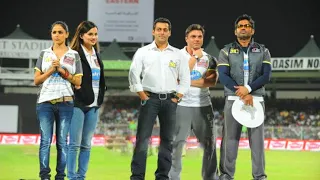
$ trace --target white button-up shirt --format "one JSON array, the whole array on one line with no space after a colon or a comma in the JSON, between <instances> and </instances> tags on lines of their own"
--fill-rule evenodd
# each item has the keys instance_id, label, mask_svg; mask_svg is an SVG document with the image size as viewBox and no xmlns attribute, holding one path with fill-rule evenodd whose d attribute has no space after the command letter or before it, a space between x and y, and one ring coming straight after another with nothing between
<instances>
[{"instance_id":1,"label":"white button-up shirt","mask_svg":"<svg viewBox=\"0 0 320 180\"><path fill-rule=\"evenodd\" d=\"M189 68L188 61L185 61L184 57L180 50L168 44L168 45L163 51L159 50L154 41L150 44L145 46L138 49L133 58L133 61L130 68L129 75L130 91L132 92L149 91L155 93L170 93L175 92L183 94L189 89L190 85L190 72Z\"/></svg>"}]
</instances>

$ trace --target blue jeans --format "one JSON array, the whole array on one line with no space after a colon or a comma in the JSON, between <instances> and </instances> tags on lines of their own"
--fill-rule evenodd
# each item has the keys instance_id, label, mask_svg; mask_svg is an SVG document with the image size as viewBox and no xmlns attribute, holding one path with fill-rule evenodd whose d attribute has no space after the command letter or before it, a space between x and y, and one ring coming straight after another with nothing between
<instances>
[{"instance_id":1,"label":"blue jeans","mask_svg":"<svg viewBox=\"0 0 320 180\"><path fill-rule=\"evenodd\" d=\"M70 138L67 165L68 173L67 177L71 180L80 180L85 179L85 176L88 169L88 165L90 156L91 145L91 141L94 134L98 119L98 108L94 107L86 107L82 109L75 107L73 111L74 111L70 127ZM80 147L80 151L79 156L77 155ZM77 167L77 158L78 160L78 170Z\"/></svg>"},{"instance_id":2,"label":"blue jeans","mask_svg":"<svg viewBox=\"0 0 320 180\"><path fill-rule=\"evenodd\" d=\"M51 170L49 166L50 154L50 149L52 140L53 130L54 121L56 121L56 140L57 158L56 173L55 180L62 179L66 176L65 171L68 148L67 145L67 137L70 123L73 113L73 109L74 105L72 100L68 102L64 102L53 104L46 102L38 104L36 108L37 116L40 126L40 134L41 136L39 152L40 170L39 176L43 179L50 179L51 175L50 174Z\"/></svg>"}]
</instances>

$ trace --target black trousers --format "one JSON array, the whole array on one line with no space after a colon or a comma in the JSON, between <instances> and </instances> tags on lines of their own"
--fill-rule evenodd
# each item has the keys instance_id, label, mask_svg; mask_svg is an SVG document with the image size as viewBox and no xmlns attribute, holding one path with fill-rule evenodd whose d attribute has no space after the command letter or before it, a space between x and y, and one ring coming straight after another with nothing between
<instances>
[{"instance_id":1,"label":"black trousers","mask_svg":"<svg viewBox=\"0 0 320 180\"><path fill-rule=\"evenodd\" d=\"M151 94L150 99L145 102L146 103L141 105L136 136L136 143L132 159L131 166L131 170L132 174L130 178L132 180L144 180L145 178L146 165L148 146L149 140L152 134L152 132L155 122L157 116L159 117L160 129L160 145L158 155L157 169L155 172L155 180L169 180L168 174L170 170L172 162L172 152L173 134L175 125L176 117L176 112L177 104L171 101L171 97L169 96L164 100L165 95L160 97L154 94Z\"/></svg>"}]
</instances>

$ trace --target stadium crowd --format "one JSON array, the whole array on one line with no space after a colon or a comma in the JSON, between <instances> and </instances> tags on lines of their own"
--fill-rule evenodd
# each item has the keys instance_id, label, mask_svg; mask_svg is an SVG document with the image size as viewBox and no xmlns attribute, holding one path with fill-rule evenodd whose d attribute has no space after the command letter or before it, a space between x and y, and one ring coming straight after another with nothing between
<instances>
[{"instance_id":1,"label":"stadium crowd","mask_svg":"<svg viewBox=\"0 0 320 180\"><path fill-rule=\"evenodd\" d=\"M274 99L266 98L265 127L266 131L265 136L268 138L283 138L306 139L320 139L320 99ZM109 97L101 109L100 120L96 133L99 134L109 134L133 133L134 129L136 125L139 112L139 106L140 102L137 97L125 96L115 96L113 97ZM223 125L223 112L224 98L212 98L212 102L214 109L215 124L216 124L218 135L220 134L222 123Z\"/></svg>"}]
</instances>

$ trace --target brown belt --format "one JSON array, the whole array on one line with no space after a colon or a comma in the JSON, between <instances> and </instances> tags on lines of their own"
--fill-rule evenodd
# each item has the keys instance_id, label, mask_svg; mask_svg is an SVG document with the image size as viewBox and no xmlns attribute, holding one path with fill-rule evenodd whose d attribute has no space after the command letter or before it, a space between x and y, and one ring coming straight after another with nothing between
<instances>
[{"instance_id":1,"label":"brown belt","mask_svg":"<svg viewBox=\"0 0 320 180\"><path fill-rule=\"evenodd\" d=\"M49 102L52 104L56 104L58 102L73 101L73 97L71 96L66 96L59 98L48 101Z\"/></svg>"}]
</instances>

